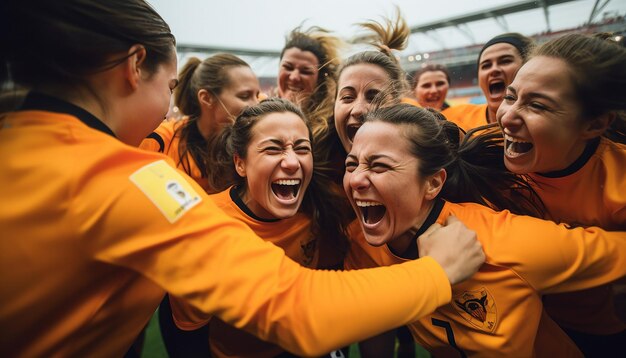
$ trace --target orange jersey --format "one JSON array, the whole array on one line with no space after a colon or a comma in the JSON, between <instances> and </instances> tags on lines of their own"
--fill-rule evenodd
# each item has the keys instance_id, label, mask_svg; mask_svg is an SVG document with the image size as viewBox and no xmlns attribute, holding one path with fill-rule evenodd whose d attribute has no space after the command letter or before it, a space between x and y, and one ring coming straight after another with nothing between
<instances>
[{"instance_id":1,"label":"orange jersey","mask_svg":"<svg viewBox=\"0 0 626 358\"><path fill-rule=\"evenodd\" d=\"M507 356L526 357L552 355L566 357L581 355L575 345L555 323L543 314L541 294L570 291L606 283L626 274L626 241L623 233L603 231L597 228L584 228L569 229L565 226L531 217L514 215L507 211L497 212L477 204L456 204L439 201L422 227L423 231L434 222L443 223L448 215L454 215L476 232L486 254L486 262L476 274L466 281L453 287L452 302L439 308L433 313L409 325L415 339L435 356L456 356L460 350L469 356ZM392 265L407 261L392 253L387 245L376 247L369 245L361 235L355 235L346 260L346 269Z\"/></svg>"},{"instance_id":2,"label":"orange jersey","mask_svg":"<svg viewBox=\"0 0 626 358\"><path fill-rule=\"evenodd\" d=\"M547 211L546 219L582 226L599 226L606 230L626 230L626 145L615 143L603 137L597 142L590 143L581 158L570 167L559 173L550 173L545 175L531 174L535 190L545 204ZM609 285L588 290L563 294L545 296L544 303L547 311L560 325L577 331L601 335L620 332L626 329L626 325L615 315L612 291Z\"/></svg>"},{"instance_id":3,"label":"orange jersey","mask_svg":"<svg viewBox=\"0 0 626 358\"><path fill-rule=\"evenodd\" d=\"M174 161L162 155L122 144L107 126L83 109L47 96L29 95L21 111L3 115L0 120L0 195L8 205L0 206L0 344L0 356L122 356L148 321L166 291L185 299L208 316L215 315L236 327L243 328L298 354L317 355L418 318L450 300L450 287L444 271L433 259L427 258L388 269L353 272L316 271L304 268L286 257L283 250L258 238L247 225L223 213L192 179L174 168Z\"/></svg>"},{"instance_id":4,"label":"orange jersey","mask_svg":"<svg viewBox=\"0 0 626 358\"><path fill-rule=\"evenodd\" d=\"M208 194L214 192L209 186L206 172L202 173L190 152L188 152L181 162L180 153L180 129L188 120L188 116L180 120L169 119L164 121L146 138L142 141L139 147L146 150L163 153L171 158L176 163L178 168L183 171L196 181Z\"/></svg>"},{"instance_id":5,"label":"orange jersey","mask_svg":"<svg viewBox=\"0 0 626 358\"><path fill-rule=\"evenodd\" d=\"M450 121L456 124L466 132L474 128L489 124L487 117L487 104L476 105L474 104L461 104L448 107L440 112Z\"/></svg>"},{"instance_id":6,"label":"orange jersey","mask_svg":"<svg viewBox=\"0 0 626 358\"><path fill-rule=\"evenodd\" d=\"M283 249L286 255L303 266L316 267L319 255L317 240L312 237L310 229L310 219L305 214L299 213L290 218L279 220L266 220L257 217L245 205L239 197L239 192L235 186L229 189L209 197L230 216L245 223L261 238ZM226 324L221 320L213 318L210 322L210 342L207 336L207 344L210 344L212 354L217 357L248 356L262 356L273 357L283 352L284 350L272 344L262 341L248 333ZM171 296L170 301L174 321L179 328L185 330L196 329L205 324L206 320L198 316L196 310L184 301Z\"/></svg>"}]
</instances>

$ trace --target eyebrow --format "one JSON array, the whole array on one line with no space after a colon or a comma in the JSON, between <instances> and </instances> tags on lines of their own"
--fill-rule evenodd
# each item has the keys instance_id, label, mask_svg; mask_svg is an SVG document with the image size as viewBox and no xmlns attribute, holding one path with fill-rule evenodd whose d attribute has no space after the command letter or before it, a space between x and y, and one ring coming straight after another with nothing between
<instances>
[{"instance_id":1,"label":"eyebrow","mask_svg":"<svg viewBox=\"0 0 626 358\"><path fill-rule=\"evenodd\" d=\"M282 140L274 138L271 138L261 141L261 143L270 142L281 146L285 143ZM306 143L310 143L310 140L305 138L299 138L301 139L297 139L294 143L295 146L304 142Z\"/></svg>"},{"instance_id":2,"label":"eyebrow","mask_svg":"<svg viewBox=\"0 0 626 358\"><path fill-rule=\"evenodd\" d=\"M539 98L544 99L552 103L555 106L560 108L559 103L552 98L544 94L536 92L531 92L526 94L526 97L531 98ZM517 95L517 91L512 86L508 86L507 89Z\"/></svg>"},{"instance_id":3,"label":"eyebrow","mask_svg":"<svg viewBox=\"0 0 626 358\"><path fill-rule=\"evenodd\" d=\"M495 60L498 60L510 58L515 58L515 56L510 54L505 54L503 55L502 55L492 59L493 58L484 59L486 60L481 61L479 65L481 65L487 62L491 62Z\"/></svg>"},{"instance_id":4,"label":"eyebrow","mask_svg":"<svg viewBox=\"0 0 626 358\"><path fill-rule=\"evenodd\" d=\"M378 159L385 158L394 162L398 162L396 160L389 156L382 154L375 154L366 158L368 162L369 161L374 161ZM356 155L352 154L348 154L347 156L347 160L349 158L358 161Z\"/></svg>"}]
</instances>

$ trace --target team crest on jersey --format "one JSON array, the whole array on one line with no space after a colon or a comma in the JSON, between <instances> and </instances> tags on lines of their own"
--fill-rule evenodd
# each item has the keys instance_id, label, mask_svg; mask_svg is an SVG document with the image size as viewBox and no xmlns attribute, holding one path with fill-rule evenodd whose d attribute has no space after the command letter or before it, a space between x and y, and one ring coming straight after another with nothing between
<instances>
[{"instance_id":1,"label":"team crest on jersey","mask_svg":"<svg viewBox=\"0 0 626 358\"><path fill-rule=\"evenodd\" d=\"M459 314L473 326L487 332L494 332L497 322L497 314L495 302L492 296L485 287L481 287L479 290L471 291L467 291L453 297L453 306Z\"/></svg>"}]
</instances>

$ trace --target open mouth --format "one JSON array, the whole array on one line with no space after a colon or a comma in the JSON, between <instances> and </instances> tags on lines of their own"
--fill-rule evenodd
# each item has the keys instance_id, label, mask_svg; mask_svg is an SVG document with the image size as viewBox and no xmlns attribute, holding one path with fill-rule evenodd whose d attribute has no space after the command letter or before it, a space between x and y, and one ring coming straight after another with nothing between
<instances>
[{"instance_id":1,"label":"open mouth","mask_svg":"<svg viewBox=\"0 0 626 358\"><path fill-rule=\"evenodd\" d=\"M349 124L346 129L347 135L349 140L352 142L358 130L362 125L362 123L358 123L356 124Z\"/></svg>"},{"instance_id":2,"label":"open mouth","mask_svg":"<svg viewBox=\"0 0 626 358\"><path fill-rule=\"evenodd\" d=\"M356 204L359 208L361 212L362 219L365 224L372 225L376 224L380 222L384 216L386 212L386 207L381 203L372 201L368 201L356 200Z\"/></svg>"},{"instance_id":3,"label":"open mouth","mask_svg":"<svg viewBox=\"0 0 626 358\"><path fill-rule=\"evenodd\" d=\"M502 96L505 91L505 83L502 81L496 81L494 82L489 84L489 92L491 96Z\"/></svg>"},{"instance_id":4,"label":"open mouth","mask_svg":"<svg viewBox=\"0 0 626 358\"><path fill-rule=\"evenodd\" d=\"M505 134L505 152L507 156L511 158L515 158L520 156L530 151L534 146L532 143L516 139Z\"/></svg>"},{"instance_id":5,"label":"open mouth","mask_svg":"<svg viewBox=\"0 0 626 358\"><path fill-rule=\"evenodd\" d=\"M286 200L286 201L295 199L297 197L301 184L301 179L281 179L272 183L271 186L272 190L276 197L282 200Z\"/></svg>"}]
</instances>

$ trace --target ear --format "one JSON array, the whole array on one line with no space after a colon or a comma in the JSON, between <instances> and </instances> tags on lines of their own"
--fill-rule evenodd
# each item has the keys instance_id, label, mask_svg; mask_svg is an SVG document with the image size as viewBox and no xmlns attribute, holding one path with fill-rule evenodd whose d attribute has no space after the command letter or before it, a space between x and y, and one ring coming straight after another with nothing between
<instances>
[{"instance_id":1,"label":"ear","mask_svg":"<svg viewBox=\"0 0 626 358\"><path fill-rule=\"evenodd\" d=\"M213 104L215 100L215 99L212 93L205 89L200 89L197 94L197 98L200 105L202 107L210 108Z\"/></svg>"},{"instance_id":2,"label":"ear","mask_svg":"<svg viewBox=\"0 0 626 358\"><path fill-rule=\"evenodd\" d=\"M583 125L582 138L586 140L595 138L601 136L608 129L612 122L616 117L616 112L609 112L598 116L590 121L588 121Z\"/></svg>"},{"instance_id":3,"label":"ear","mask_svg":"<svg viewBox=\"0 0 626 358\"><path fill-rule=\"evenodd\" d=\"M136 90L142 78L142 70L141 66L145 59L147 54L145 48L141 45L136 44L130 47L127 54L127 58L125 62L125 73L129 84L133 90Z\"/></svg>"},{"instance_id":4,"label":"ear","mask_svg":"<svg viewBox=\"0 0 626 358\"><path fill-rule=\"evenodd\" d=\"M442 168L437 172L429 177L426 181L426 188L424 198L428 200L432 200L435 199L442 189L444 184L447 177L446 171Z\"/></svg>"},{"instance_id":5,"label":"ear","mask_svg":"<svg viewBox=\"0 0 626 358\"><path fill-rule=\"evenodd\" d=\"M246 177L246 167L245 162L238 154L234 154L233 157L236 172L237 172L240 177Z\"/></svg>"}]
</instances>

